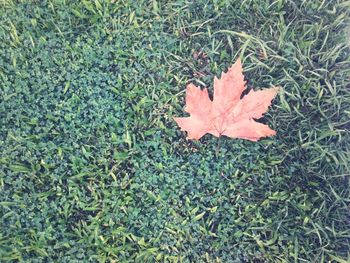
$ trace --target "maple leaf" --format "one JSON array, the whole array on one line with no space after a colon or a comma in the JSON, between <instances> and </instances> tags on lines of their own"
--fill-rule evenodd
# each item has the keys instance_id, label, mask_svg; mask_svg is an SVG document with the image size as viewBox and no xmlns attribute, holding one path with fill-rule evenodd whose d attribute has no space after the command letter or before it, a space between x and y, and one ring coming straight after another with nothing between
<instances>
[{"instance_id":1,"label":"maple leaf","mask_svg":"<svg viewBox=\"0 0 350 263\"><path fill-rule=\"evenodd\" d=\"M211 134L217 137L224 135L233 138L237 138L246 139L252 141L257 141L263 137L272 136L277 133L267 126L254 120L262 117L267 110L278 91L277 87L266 89L256 91L252 90L241 99L242 92L246 89L241 61L239 59L228 69L227 73L223 73L220 79L214 76L214 93L213 100L210 100L207 88L202 90L191 83L187 85L186 94L186 101L185 112L190 113L190 117L180 117L174 118L180 128L188 133L187 139L193 139L198 140L207 133Z\"/></svg>"}]
</instances>

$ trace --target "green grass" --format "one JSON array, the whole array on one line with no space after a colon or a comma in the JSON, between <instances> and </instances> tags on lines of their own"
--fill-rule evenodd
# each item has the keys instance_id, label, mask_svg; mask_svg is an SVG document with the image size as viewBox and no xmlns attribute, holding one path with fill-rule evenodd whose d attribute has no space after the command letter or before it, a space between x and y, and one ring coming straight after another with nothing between
<instances>
[{"instance_id":1,"label":"green grass","mask_svg":"<svg viewBox=\"0 0 350 263\"><path fill-rule=\"evenodd\" d=\"M182 1L72 1L64 0L27 1L2 0L0 6L0 261L58 262L350 262L350 141L349 132L350 102L350 71L348 21L350 6L348 1L255 0L235 1L216 0ZM220 153L216 156L217 138L207 135L200 142L188 141L173 121L173 116L183 116L185 83L192 82L202 86L207 85L212 94L212 80L235 61L237 57L242 57L249 88L281 86L282 90L263 120L277 131L277 135L255 143L236 139L222 138ZM201 51L207 55L195 57L193 53Z\"/></svg>"}]
</instances>

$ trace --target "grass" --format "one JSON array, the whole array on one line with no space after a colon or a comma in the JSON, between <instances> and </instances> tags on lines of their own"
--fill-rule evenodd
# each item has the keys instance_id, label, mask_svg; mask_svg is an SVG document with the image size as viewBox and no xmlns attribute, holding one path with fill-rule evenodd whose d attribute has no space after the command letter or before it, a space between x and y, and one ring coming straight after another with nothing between
<instances>
[{"instance_id":1,"label":"grass","mask_svg":"<svg viewBox=\"0 0 350 263\"><path fill-rule=\"evenodd\" d=\"M0 1L0 255L1 261L52 262L350 262L349 117L350 113L348 16L350 5L348 1L255 0L235 1L214 0L186 1L70 1L66 0L26 1ZM242 58L249 87L259 88L277 85L283 88L264 119L277 132L277 136L253 142L223 138L218 156L216 152L218 139L207 135L199 142L188 141L172 119L183 114L185 85L191 81L212 91L211 81L238 58Z\"/></svg>"}]
</instances>

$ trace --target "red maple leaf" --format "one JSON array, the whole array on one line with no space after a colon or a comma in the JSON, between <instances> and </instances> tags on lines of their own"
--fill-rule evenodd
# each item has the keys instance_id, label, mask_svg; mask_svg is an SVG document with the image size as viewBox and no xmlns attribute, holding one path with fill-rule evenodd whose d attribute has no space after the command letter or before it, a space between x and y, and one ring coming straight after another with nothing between
<instances>
[{"instance_id":1,"label":"red maple leaf","mask_svg":"<svg viewBox=\"0 0 350 263\"><path fill-rule=\"evenodd\" d=\"M191 83L187 85L186 94L186 104L185 111L190 113L190 117L179 117L174 119L183 131L187 131L188 135L187 139L194 139L198 140L207 133L211 134L217 137L224 135L233 138L239 138L256 141L263 137L275 135L276 132L265 125L254 120L262 117L267 110L278 91L277 87L266 89L256 91L252 90L240 100L242 93L246 88L246 83L244 80L242 65L240 59L228 69L227 73L223 73L220 79L214 77L214 98L210 101L207 88L202 90Z\"/></svg>"}]
</instances>

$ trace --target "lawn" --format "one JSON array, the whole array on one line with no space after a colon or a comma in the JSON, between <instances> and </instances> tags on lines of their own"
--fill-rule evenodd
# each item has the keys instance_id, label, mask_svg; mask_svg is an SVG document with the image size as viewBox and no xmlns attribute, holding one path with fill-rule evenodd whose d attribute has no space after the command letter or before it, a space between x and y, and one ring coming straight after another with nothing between
<instances>
[{"instance_id":1,"label":"lawn","mask_svg":"<svg viewBox=\"0 0 350 263\"><path fill-rule=\"evenodd\" d=\"M320 262L350 263L350 56L349 26L350 2L341 0L275 0L201 0L195 1L117 0L113 1L27 0L1 0L0 5L0 262ZM261 121L277 131L276 136L265 138L257 142L206 135L199 141L186 140L186 134L176 124L173 117L184 116L186 83L192 82L213 92L213 78L226 70L237 58L241 58L249 90L277 86L282 87L268 112Z\"/></svg>"}]
</instances>

